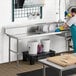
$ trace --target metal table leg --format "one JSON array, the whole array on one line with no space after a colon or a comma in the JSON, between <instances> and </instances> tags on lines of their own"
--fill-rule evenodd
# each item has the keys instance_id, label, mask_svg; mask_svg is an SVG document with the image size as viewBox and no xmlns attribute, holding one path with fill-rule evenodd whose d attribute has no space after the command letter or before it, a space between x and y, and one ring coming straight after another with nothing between
<instances>
[{"instance_id":1,"label":"metal table leg","mask_svg":"<svg viewBox=\"0 0 76 76\"><path fill-rule=\"evenodd\" d=\"M43 76L46 76L46 68L44 64L43 65Z\"/></svg>"},{"instance_id":2,"label":"metal table leg","mask_svg":"<svg viewBox=\"0 0 76 76\"><path fill-rule=\"evenodd\" d=\"M18 50L19 52L18 45L18 38L17 40L17 67L19 64L19 53Z\"/></svg>"},{"instance_id":3,"label":"metal table leg","mask_svg":"<svg viewBox=\"0 0 76 76\"><path fill-rule=\"evenodd\" d=\"M68 51L68 46L67 37L67 33L65 33L65 38L66 44L66 48Z\"/></svg>"},{"instance_id":4,"label":"metal table leg","mask_svg":"<svg viewBox=\"0 0 76 76\"><path fill-rule=\"evenodd\" d=\"M9 36L9 64L11 61L11 52L15 53L17 56L17 67L19 64L19 53L18 50L19 52L18 45L18 38L17 41L17 52L15 52L12 50L11 49L11 38L13 38ZM15 37L15 39L16 39L16 38Z\"/></svg>"},{"instance_id":5,"label":"metal table leg","mask_svg":"<svg viewBox=\"0 0 76 76\"><path fill-rule=\"evenodd\" d=\"M10 50L11 38L9 37L9 64L11 60L10 59L11 59L10 56Z\"/></svg>"},{"instance_id":6,"label":"metal table leg","mask_svg":"<svg viewBox=\"0 0 76 76\"><path fill-rule=\"evenodd\" d=\"M60 76L62 76L62 70L60 70L59 75Z\"/></svg>"}]
</instances>

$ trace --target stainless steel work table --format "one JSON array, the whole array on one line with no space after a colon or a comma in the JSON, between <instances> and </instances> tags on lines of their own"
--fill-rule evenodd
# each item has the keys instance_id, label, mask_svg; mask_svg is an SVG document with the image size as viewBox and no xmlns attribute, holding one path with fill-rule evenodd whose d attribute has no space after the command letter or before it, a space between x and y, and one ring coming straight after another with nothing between
<instances>
[{"instance_id":1,"label":"stainless steel work table","mask_svg":"<svg viewBox=\"0 0 76 76\"><path fill-rule=\"evenodd\" d=\"M47 61L47 59L42 59L38 61L43 64L43 76L46 76L46 65L49 66L56 68L59 70L60 70L59 75L60 76L62 76L62 72L68 70L76 68L76 64L69 66L63 67L54 63ZM75 54L76 56L76 53Z\"/></svg>"},{"instance_id":2,"label":"stainless steel work table","mask_svg":"<svg viewBox=\"0 0 76 76\"><path fill-rule=\"evenodd\" d=\"M10 52L12 52L16 54L17 56L17 64L19 64L19 56L18 58L19 54L19 53L18 49L19 51L18 46L19 40L24 39L34 38L44 36L57 35L61 34L65 34L65 38L66 40L67 32L68 31L62 31L60 32L56 32L44 33L39 34L35 33L31 33L25 34L27 33L23 34L20 34L12 35L5 33L9 38L9 63L10 61ZM11 49L11 45L10 47L11 43L11 38L18 40L17 41L17 51L16 52L12 50ZM67 44L66 43L66 45L67 45Z\"/></svg>"}]
</instances>

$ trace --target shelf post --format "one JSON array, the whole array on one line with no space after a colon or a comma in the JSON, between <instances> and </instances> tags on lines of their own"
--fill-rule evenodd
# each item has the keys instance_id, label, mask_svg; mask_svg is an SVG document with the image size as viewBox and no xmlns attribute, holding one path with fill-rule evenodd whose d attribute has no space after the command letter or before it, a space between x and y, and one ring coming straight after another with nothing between
<instances>
[{"instance_id":1,"label":"shelf post","mask_svg":"<svg viewBox=\"0 0 76 76\"><path fill-rule=\"evenodd\" d=\"M14 20L14 0L12 0L12 23Z\"/></svg>"},{"instance_id":2,"label":"shelf post","mask_svg":"<svg viewBox=\"0 0 76 76\"><path fill-rule=\"evenodd\" d=\"M42 5L40 8L40 19L42 19Z\"/></svg>"}]
</instances>

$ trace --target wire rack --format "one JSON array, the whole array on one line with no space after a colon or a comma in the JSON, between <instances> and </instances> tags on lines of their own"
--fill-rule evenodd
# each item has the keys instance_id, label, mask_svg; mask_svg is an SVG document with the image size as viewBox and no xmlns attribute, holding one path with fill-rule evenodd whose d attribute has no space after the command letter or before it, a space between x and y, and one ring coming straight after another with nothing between
<instances>
[{"instance_id":1,"label":"wire rack","mask_svg":"<svg viewBox=\"0 0 76 76\"><path fill-rule=\"evenodd\" d=\"M39 13L40 13L40 7L31 7L33 8L28 8L18 9L14 9L14 14L15 18L25 17L29 17L30 14Z\"/></svg>"},{"instance_id":2,"label":"wire rack","mask_svg":"<svg viewBox=\"0 0 76 76\"><path fill-rule=\"evenodd\" d=\"M32 6L34 5L28 5L24 6L24 3L28 2L30 0L12 0L12 20L13 22L15 18L22 18L27 17L27 19L30 15L34 16L35 14L41 18L42 18L42 5L38 5Z\"/></svg>"}]
</instances>

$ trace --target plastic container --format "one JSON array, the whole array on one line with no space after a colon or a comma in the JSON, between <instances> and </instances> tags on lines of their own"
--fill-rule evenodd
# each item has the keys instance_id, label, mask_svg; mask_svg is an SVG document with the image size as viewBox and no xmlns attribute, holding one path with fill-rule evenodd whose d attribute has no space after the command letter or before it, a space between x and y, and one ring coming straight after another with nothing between
<instances>
[{"instance_id":1,"label":"plastic container","mask_svg":"<svg viewBox=\"0 0 76 76\"><path fill-rule=\"evenodd\" d=\"M32 41L31 43L30 41L28 45L29 49L28 53L30 54L37 55L38 42L36 41Z\"/></svg>"},{"instance_id":2,"label":"plastic container","mask_svg":"<svg viewBox=\"0 0 76 76\"><path fill-rule=\"evenodd\" d=\"M37 53L39 54L43 52L43 47L40 41L38 45L38 51L37 49L38 52Z\"/></svg>"},{"instance_id":3,"label":"plastic container","mask_svg":"<svg viewBox=\"0 0 76 76\"><path fill-rule=\"evenodd\" d=\"M50 48L50 40L48 39L44 39L46 40L42 40L41 42L43 46L43 52L49 52Z\"/></svg>"}]
</instances>

